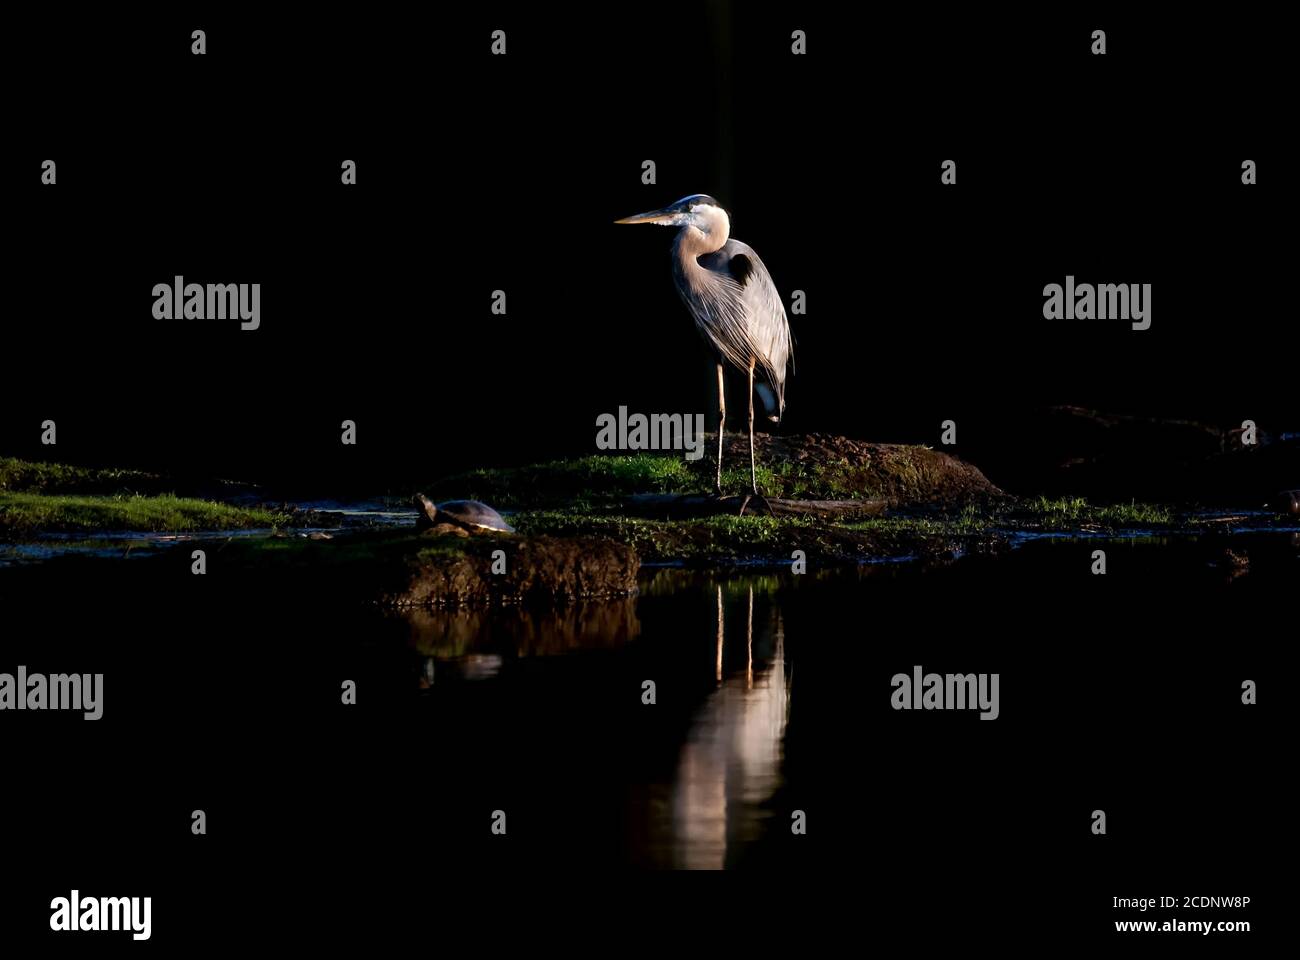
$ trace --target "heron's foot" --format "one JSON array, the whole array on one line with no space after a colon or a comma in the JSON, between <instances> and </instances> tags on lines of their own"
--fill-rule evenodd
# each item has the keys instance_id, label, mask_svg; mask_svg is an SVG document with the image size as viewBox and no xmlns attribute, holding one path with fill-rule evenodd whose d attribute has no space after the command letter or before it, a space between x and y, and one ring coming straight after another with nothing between
<instances>
[{"instance_id":1,"label":"heron's foot","mask_svg":"<svg viewBox=\"0 0 1300 960\"><path fill-rule=\"evenodd\" d=\"M767 498L760 494L755 493L746 495L740 508L739 515L744 516L751 502L761 502L766 509L769 516L774 516L773 508Z\"/></svg>"}]
</instances>

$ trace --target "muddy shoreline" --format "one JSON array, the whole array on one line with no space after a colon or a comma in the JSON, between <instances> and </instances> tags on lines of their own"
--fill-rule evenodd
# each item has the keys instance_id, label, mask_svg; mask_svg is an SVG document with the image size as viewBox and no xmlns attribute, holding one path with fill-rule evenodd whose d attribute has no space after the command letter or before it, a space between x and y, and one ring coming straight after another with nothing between
<instances>
[{"instance_id":1,"label":"muddy shoreline","mask_svg":"<svg viewBox=\"0 0 1300 960\"><path fill-rule=\"evenodd\" d=\"M119 470L90 470L6 460L0 512L26 509L31 498L73 496L78 513L42 502L44 528L11 511L8 529L26 534L0 546L0 570L33 564L95 576L120 559L189 576L194 550L203 550L208 573L234 589L268 591L294 602L358 601L396 608L491 608L516 605L538 608L635 595L640 569L671 567L710 571L767 569L800 572L888 563L945 564L969 554L997 556L1032 538L1124 539L1170 536L1204 544L1207 564L1246 571L1233 544L1240 535L1269 532L1300 535L1300 521L1289 509L1203 510L1195 506L1129 502L1095 504L1078 497L1015 497L1004 492L970 464L930 447L869 443L828 434L762 438L760 487L772 502L713 497L710 463L647 455L588 457L518 468L474 471L432 481L436 499L480 499L502 510L517 533L450 534L415 530L416 511L395 498L377 498L358 510L343 504L268 502L245 488L226 500L202 502L204 510L256 504L278 524L265 530L123 532L87 529L78 541L78 521L135 506L140 495L122 484L165 489L165 479ZM749 481L724 473L724 489L733 490ZM728 453L738 455L744 437L727 436ZM1294 508L1297 500L1275 495L1277 506Z\"/></svg>"}]
</instances>

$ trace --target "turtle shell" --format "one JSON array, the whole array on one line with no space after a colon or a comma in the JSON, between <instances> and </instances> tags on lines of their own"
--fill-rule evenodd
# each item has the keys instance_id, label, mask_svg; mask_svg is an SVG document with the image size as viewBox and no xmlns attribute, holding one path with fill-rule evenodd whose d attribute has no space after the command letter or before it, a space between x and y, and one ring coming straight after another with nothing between
<instances>
[{"instance_id":1,"label":"turtle shell","mask_svg":"<svg viewBox=\"0 0 1300 960\"><path fill-rule=\"evenodd\" d=\"M495 509L479 501L471 500L456 500L443 503L437 505L437 521L442 522L450 522L471 529L484 529L514 533L514 530Z\"/></svg>"}]
</instances>

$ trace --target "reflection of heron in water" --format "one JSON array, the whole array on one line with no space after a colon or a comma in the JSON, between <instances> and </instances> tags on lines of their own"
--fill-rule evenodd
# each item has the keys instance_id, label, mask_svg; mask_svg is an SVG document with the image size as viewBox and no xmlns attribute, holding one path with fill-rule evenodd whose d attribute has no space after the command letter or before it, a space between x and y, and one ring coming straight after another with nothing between
<instances>
[{"instance_id":1,"label":"reflection of heron in water","mask_svg":"<svg viewBox=\"0 0 1300 960\"><path fill-rule=\"evenodd\" d=\"M779 786L784 734L788 718L790 687L784 656L784 633L779 611L770 623L770 654L755 668L754 649L754 602L752 585L748 591L746 622L746 670L722 681L724 618L722 587L718 586L718 604L716 674L720 685L699 711L681 753L672 795L672 830L673 866L714 869L725 867L729 849L758 837L765 814L759 807ZM760 632L760 650L768 638Z\"/></svg>"}]
</instances>

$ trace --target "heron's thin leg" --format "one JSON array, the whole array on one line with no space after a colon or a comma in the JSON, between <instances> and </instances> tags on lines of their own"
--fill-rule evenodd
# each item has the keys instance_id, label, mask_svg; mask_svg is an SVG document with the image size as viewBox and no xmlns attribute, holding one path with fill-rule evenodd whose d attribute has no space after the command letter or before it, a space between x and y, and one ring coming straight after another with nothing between
<instances>
[{"instance_id":1,"label":"heron's thin leg","mask_svg":"<svg viewBox=\"0 0 1300 960\"><path fill-rule=\"evenodd\" d=\"M749 395L748 410L751 470L751 476L752 494L745 496L740 509L740 515L743 516L748 505L754 499L761 501L768 509L769 514L773 514L771 503L757 491L754 427L754 364L752 360L749 369Z\"/></svg>"},{"instance_id":2,"label":"heron's thin leg","mask_svg":"<svg viewBox=\"0 0 1300 960\"><path fill-rule=\"evenodd\" d=\"M720 583L717 587L717 638L715 674L717 682L721 683L723 667L724 628L722 587Z\"/></svg>"},{"instance_id":3,"label":"heron's thin leg","mask_svg":"<svg viewBox=\"0 0 1300 960\"><path fill-rule=\"evenodd\" d=\"M716 488L720 497L722 493L721 475L722 471L722 450L726 411L724 385L724 371L723 364L719 361L717 368L718 401L719 417Z\"/></svg>"},{"instance_id":4,"label":"heron's thin leg","mask_svg":"<svg viewBox=\"0 0 1300 960\"><path fill-rule=\"evenodd\" d=\"M751 483L754 496L758 495L756 480L754 427L754 365L751 361L748 374L749 383L748 398L748 415L749 441L751 465Z\"/></svg>"}]
</instances>

